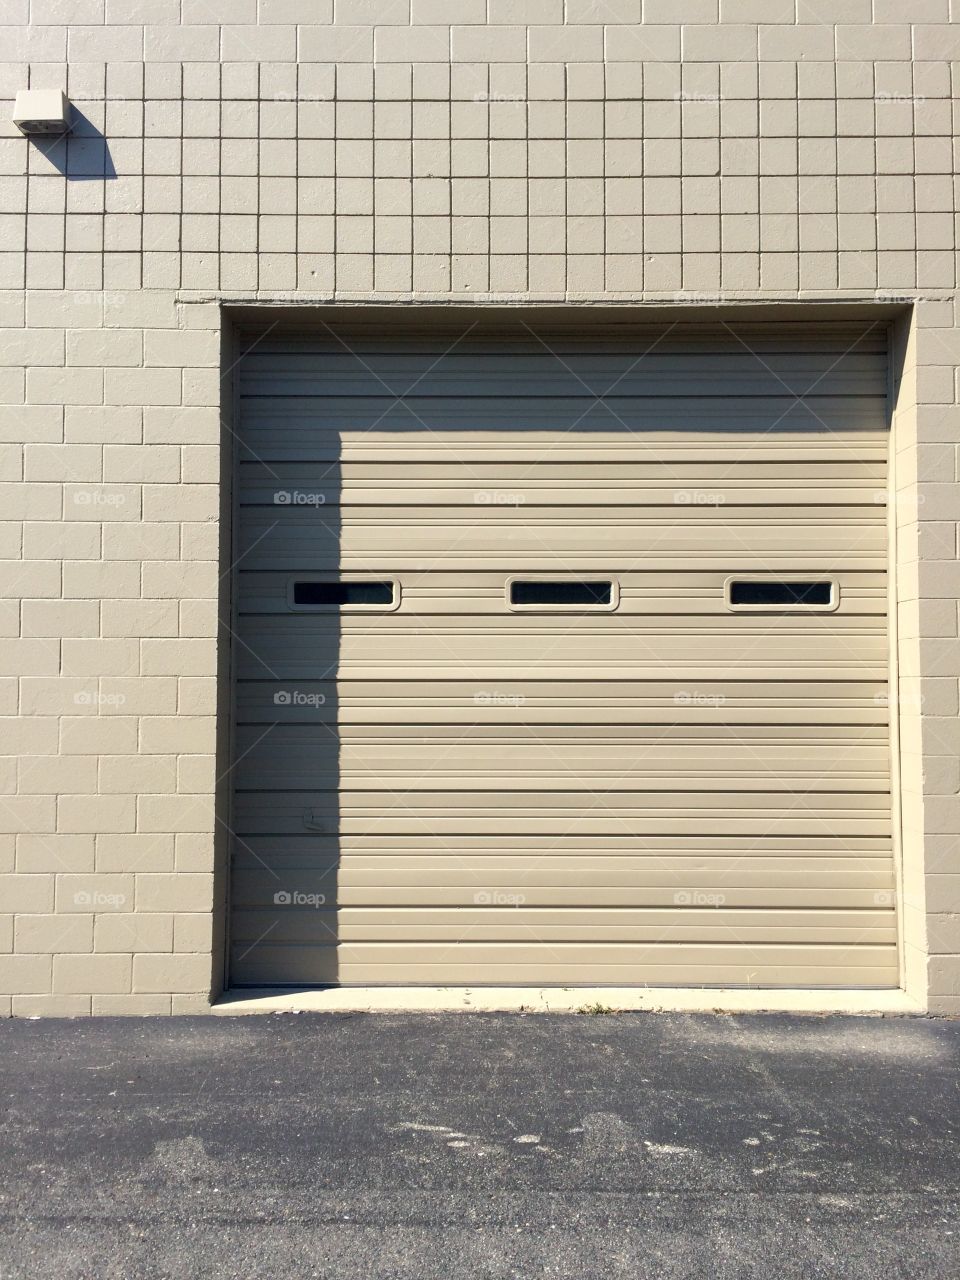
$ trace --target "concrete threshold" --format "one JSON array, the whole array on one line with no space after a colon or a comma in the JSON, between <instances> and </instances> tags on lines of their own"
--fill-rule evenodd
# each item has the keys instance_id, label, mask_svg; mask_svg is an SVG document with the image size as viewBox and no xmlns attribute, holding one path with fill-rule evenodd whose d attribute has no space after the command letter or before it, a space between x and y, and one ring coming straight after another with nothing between
<instances>
[{"instance_id":1,"label":"concrete threshold","mask_svg":"<svg viewBox=\"0 0 960 1280\"><path fill-rule=\"evenodd\" d=\"M904 1015L925 1013L921 1005L901 990L825 990L791 989L748 990L726 989L578 987L564 988L476 987L342 987L321 989L240 989L225 992L211 1010L216 1015L238 1015L264 1013L320 1013L373 1012L377 1013L450 1012L596 1013L609 1012L771 1012L821 1014Z\"/></svg>"}]
</instances>

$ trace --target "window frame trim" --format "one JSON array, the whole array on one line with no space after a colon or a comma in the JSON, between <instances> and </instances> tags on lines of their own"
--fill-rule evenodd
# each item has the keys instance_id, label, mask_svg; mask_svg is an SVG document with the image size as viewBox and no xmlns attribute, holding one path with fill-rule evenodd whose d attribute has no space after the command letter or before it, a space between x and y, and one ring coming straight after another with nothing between
<instances>
[{"instance_id":1,"label":"window frame trim","mask_svg":"<svg viewBox=\"0 0 960 1280\"><path fill-rule=\"evenodd\" d=\"M610 574L560 573L556 574L526 573L509 575L504 582L504 598L507 610L516 613L572 613L577 614L612 613L618 610L621 599L620 579ZM549 583L584 582L591 581L610 582L610 603L576 604L567 603L551 604L516 604L511 599L512 584L516 582Z\"/></svg>"},{"instance_id":2,"label":"window frame trim","mask_svg":"<svg viewBox=\"0 0 960 1280\"><path fill-rule=\"evenodd\" d=\"M788 613L821 614L834 613L839 609L841 601L841 588L839 578L833 574L798 573L772 574L741 573L727 576L723 584L723 597L725 609L732 613ZM831 598L827 604L815 604L800 602L777 604L762 603L758 604L736 604L731 601L733 583L786 583L813 583L829 582L831 590Z\"/></svg>"}]
</instances>

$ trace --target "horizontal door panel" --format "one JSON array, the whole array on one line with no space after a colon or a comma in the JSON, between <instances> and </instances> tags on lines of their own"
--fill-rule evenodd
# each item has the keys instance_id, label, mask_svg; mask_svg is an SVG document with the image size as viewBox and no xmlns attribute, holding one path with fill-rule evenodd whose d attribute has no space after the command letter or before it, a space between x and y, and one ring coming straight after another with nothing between
<instances>
[{"instance_id":1,"label":"horizontal door panel","mask_svg":"<svg viewBox=\"0 0 960 1280\"><path fill-rule=\"evenodd\" d=\"M287 645L260 626L249 626L238 662L240 678L309 679L339 671L341 678L424 678L425 673L446 679L506 680L586 680L602 671L610 679L730 680L746 669L759 678L796 680L805 672L840 680L884 678L887 658L883 635L816 634L795 636L743 634L737 635L599 634L542 632L508 635L496 632L480 638L423 632L411 634L372 627L366 635L343 635L339 641L339 655L317 635L292 638Z\"/></svg>"},{"instance_id":2,"label":"horizontal door panel","mask_svg":"<svg viewBox=\"0 0 960 1280\"><path fill-rule=\"evenodd\" d=\"M395 759L410 751L476 751L480 759L502 751L579 751L627 754L645 758L662 753L672 758L732 751L796 751L797 757L815 761L819 754L888 751L888 735L884 725L839 728L793 724L786 718L779 724L744 726L733 724L674 724L653 728L642 725L572 725L532 726L520 721L510 725L482 725L454 726L385 725L376 727L343 725L333 734L327 726L275 724L268 738L259 727L238 726L237 739L238 754L246 755L261 742L283 750L333 750L352 755L373 753Z\"/></svg>"},{"instance_id":3,"label":"horizontal door panel","mask_svg":"<svg viewBox=\"0 0 960 1280\"><path fill-rule=\"evenodd\" d=\"M884 470L887 458L888 432L877 428L875 419L847 431L782 430L780 425L751 432L743 428L750 412L750 403L722 429L699 431L679 423L671 429L636 432L589 432L586 444L578 431L547 436L519 431L461 433L452 437L443 432L400 432L371 439L362 431L338 431L328 423L313 424L307 412L293 419L280 408L274 416L266 408L243 410L251 425L247 439L237 442L240 465L279 468L288 464L334 464L348 474L354 469L364 474L378 464L391 469L396 479L396 465L421 467L522 468L530 476L542 465L597 467L648 465L653 452L659 465L699 467L711 463L728 475L742 463L772 464L776 468L800 463L806 471L827 462L839 465L861 464ZM278 430L274 417L283 419L284 429Z\"/></svg>"},{"instance_id":4,"label":"horizontal door panel","mask_svg":"<svg viewBox=\"0 0 960 1280\"><path fill-rule=\"evenodd\" d=\"M553 768L529 768L520 779L508 772L403 770L369 771L354 767L312 770L304 766L293 772L274 768L254 773L252 769L243 773L237 786L253 789L293 790L314 787L325 790L338 785L353 790L389 786L413 797L426 781L437 790L501 793L507 786L519 791L535 791L556 782L568 780L590 796L596 790L611 793L631 791L659 791L665 786L689 792L722 792L734 788L773 792L788 796L801 793L852 791L889 793L890 785L887 770L857 772L851 769L825 774L814 769L771 772L758 759L752 771L747 767L714 773L707 769L671 769L575 770L559 762Z\"/></svg>"},{"instance_id":5,"label":"horizontal door panel","mask_svg":"<svg viewBox=\"0 0 960 1280\"><path fill-rule=\"evenodd\" d=\"M269 929L270 944L313 945L335 935L341 947L368 944L406 943L412 950L423 943L526 945L540 943L546 948L582 943L599 948L633 943L668 944L737 943L745 947L797 943L867 945L896 945L895 919L892 910L807 912L686 908L637 910L585 908L474 907L455 910L436 908L345 908L333 913L326 908L273 903L267 908L237 910L235 944L254 943Z\"/></svg>"},{"instance_id":6,"label":"horizontal door panel","mask_svg":"<svg viewBox=\"0 0 960 1280\"><path fill-rule=\"evenodd\" d=\"M665 397L635 397L609 393L601 399L588 394L521 397L506 395L473 396L409 394L400 399L388 392L351 396L312 396L304 392L283 397L243 397L240 416L242 434L255 457L262 438L283 424L286 447L297 445L296 431L364 432L370 444L401 432L440 432L433 443L438 450L464 432L494 437L517 432L582 433L599 432L614 440L620 432L722 432L733 437L770 431L823 433L875 432L885 419L886 397L873 393L825 395L800 399L779 388L767 386L766 393L733 398L703 388L700 394Z\"/></svg>"},{"instance_id":7,"label":"horizontal door panel","mask_svg":"<svg viewBox=\"0 0 960 1280\"><path fill-rule=\"evenodd\" d=\"M312 791L237 792L233 825L240 835L313 833L330 835L379 833L384 838L392 834L491 835L509 837L515 835L695 835L707 826L719 835L763 837L771 835L802 836L811 830L833 836L890 836L889 797L882 792L802 793L789 795L761 790L708 792L547 792L419 791L401 794L370 789L335 794Z\"/></svg>"},{"instance_id":8,"label":"horizontal door panel","mask_svg":"<svg viewBox=\"0 0 960 1280\"><path fill-rule=\"evenodd\" d=\"M333 527L340 537L348 533L358 538L383 526L395 527L411 538L453 526L467 530L478 526L500 532L580 530L620 531L626 536L652 530L687 542L707 532L746 530L759 537L765 533L793 539L825 527L836 534L882 529L886 519L882 504L872 500L873 490L865 490L859 502L834 505L821 501L809 504L760 501L760 493L743 491L740 502L719 503L707 501L674 502L667 491L658 503L640 507L635 501L595 509L588 503L456 502L437 508L406 503L402 513L395 506L331 507L321 501L293 500L297 490L277 490L291 495L291 500L244 508L244 523L279 530L280 537L314 537ZM300 490L308 498L313 490Z\"/></svg>"},{"instance_id":9,"label":"horizontal door panel","mask_svg":"<svg viewBox=\"0 0 960 1280\"><path fill-rule=\"evenodd\" d=\"M850 947L825 945L761 946L666 944L622 944L618 947L518 945L436 943L411 947L400 944L355 944L341 953L336 947L271 947L268 940L244 955L239 947L233 970L237 984L304 985L338 983L345 985L525 985L698 986L895 988L898 980L896 948L889 946Z\"/></svg>"},{"instance_id":10,"label":"horizontal door panel","mask_svg":"<svg viewBox=\"0 0 960 1280\"><path fill-rule=\"evenodd\" d=\"M598 680L594 671L579 681L544 680L542 672L528 682L508 679L490 687L473 680L302 680L293 685L277 679L241 680L237 687L237 712L240 723L352 724L485 726L488 730L520 723L588 726L680 725L715 726L722 723L779 726L784 724L859 726L884 726L889 718L886 679L825 682L818 680L783 682L718 680L706 685L663 681Z\"/></svg>"},{"instance_id":11,"label":"horizontal door panel","mask_svg":"<svg viewBox=\"0 0 960 1280\"><path fill-rule=\"evenodd\" d=\"M649 352L695 355L747 351L770 356L781 354L798 357L825 351L837 360L856 353L886 357L888 324L881 319L817 318L815 324L804 318L781 318L776 324L739 314L734 322L720 322L692 310L680 325L620 311L596 310L587 326L578 310L524 313L511 308L492 307L464 314L445 315L441 324L419 308L404 308L403 324L386 328L382 312L342 313L325 319L321 330L309 325L298 331L285 326L280 332L258 328L249 331L250 359L269 363L274 356L325 357L327 353L396 356L429 356L432 360L455 352L544 356L544 352L574 356L594 354L632 359Z\"/></svg>"},{"instance_id":12,"label":"horizontal door panel","mask_svg":"<svg viewBox=\"0 0 960 1280\"><path fill-rule=\"evenodd\" d=\"M753 868L794 866L803 872L811 859L817 880L836 871L850 870L879 858L892 873L890 838L855 836L840 837L811 828L802 838L772 835L761 843L702 830L698 834L650 836L621 831L611 835L589 836L572 833L559 842L553 836L508 834L493 842L480 835L463 835L452 841L437 833L385 837L379 832L322 836L304 829L294 835L251 835L236 851L237 863L259 867L330 865L347 858L352 866L412 868L423 866L432 876L439 875L447 858L453 870L481 863L498 873L520 863L538 865L543 861L586 860L601 872L605 866L613 871L632 862L656 869L687 868L697 873L699 868L730 867L749 875Z\"/></svg>"},{"instance_id":13,"label":"horizontal door panel","mask_svg":"<svg viewBox=\"0 0 960 1280\"><path fill-rule=\"evenodd\" d=\"M799 396L885 394L885 366L874 354L851 352L838 359L830 352L770 353L762 358L745 348L715 352L683 352L641 351L637 355L528 353L451 351L438 353L358 355L352 352L253 356L241 363L240 395L276 398L292 396L349 396L388 394L401 397L464 394L472 396L585 396L678 397L718 393L739 397L789 393Z\"/></svg>"},{"instance_id":14,"label":"horizontal door panel","mask_svg":"<svg viewBox=\"0 0 960 1280\"><path fill-rule=\"evenodd\" d=\"M889 752L885 742L872 747L846 738L813 746L736 743L732 741L711 746L657 744L616 747L589 743L574 747L548 742L518 746L496 743L484 746L463 735L464 740L425 746L409 743L394 746L304 739L303 734L279 729L246 747L237 765L236 784L239 788L322 789L339 784L347 788L376 785L378 779L404 790L422 787L424 778L442 789L542 789L554 780L569 778L573 785L618 790L662 788L665 782L684 789L712 789L738 786L747 779L752 789L795 790L887 789L889 782Z\"/></svg>"},{"instance_id":15,"label":"horizontal door panel","mask_svg":"<svg viewBox=\"0 0 960 1280\"><path fill-rule=\"evenodd\" d=\"M826 484L845 483L859 487L876 481L882 489L886 482L886 459L873 447L861 457L855 450L859 438L841 451L835 438L820 439L790 453L781 442L768 457L764 439L737 439L735 466L731 466L731 451L708 445L657 449L654 457L639 447L616 458L598 457L575 461L565 457L569 441L564 441L557 457L552 445L541 456L515 457L511 446L500 461L481 454L476 460L432 449L419 461L411 459L401 468L372 454L337 459L268 464L264 459L241 458L238 475L240 495L258 492L270 495L278 483L288 486L336 483L347 491L374 486L393 492L417 488L471 489L479 483L497 483L521 480L533 489L561 488L569 499L571 487L596 486L599 493L610 487L642 491L650 483L678 483L682 478L709 488L721 476L727 483L739 485L789 484L805 477ZM522 437L511 438L517 448L524 449Z\"/></svg>"},{"instance_id":16,"label":"horizontal door panel","mask_svg":"<svg viewBox=\"0 0 960 1280\"><path fill-rule=\"evenodd\" d=\"M579 859L572 871L562 860L548 859L503 869L500 875L477 859L469 865L401 870L374 864L359 871L349 858L329 868L236 866L232 896L236 910L265 911L280 904L299 910L379 907L387 911L417 907L473 908L502 905L506 908L654 908L728 912L734 908L773 909L792 912L829 911L891 912L894 899L890 868L856 873L857 883L846 884L842 877L829 876L825 886L815 880L816 867L787 873L772 867L753 873L753 884L744 884L740 868L695 874L675 865L668 869L627 861L625 866L597 880L597 869ZM451 883L434 883L435 876L451 881L455 871L458 879Z\"/></svg>"}]
</instances>

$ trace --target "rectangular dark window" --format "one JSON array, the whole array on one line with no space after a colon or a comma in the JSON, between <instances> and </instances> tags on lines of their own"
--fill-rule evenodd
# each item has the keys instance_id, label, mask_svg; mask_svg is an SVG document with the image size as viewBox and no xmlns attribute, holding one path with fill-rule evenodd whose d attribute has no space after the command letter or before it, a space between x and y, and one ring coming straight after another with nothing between
<instances>
[{"instance_id":1,"label":"rectangular dark window","mask_svg":"<svg viewBox=\"0 0 960 1280\"><path fill-rule=\"evenodd\" d=\"M515 605L530 605L609 606L612 602L613 583L609 580L573 581L545 581L515 580L510 583L510 604Z\"/></svg>"},{"instance_id":2,"label":"rectangular dark window","mask_svg":"<svg viewBox=\"0 0 960 1280\"><path fill-rule=\"evenodd\" d=\"M293 589L293 604L303 606L337 606L352 605L391 606L394 601L394 582L365 580L353 581L308 581L295 581Z\"/></svg>"},{"instance_id":3,"label":"rectangular dark window","mask_svg":"<svg viewBox=\"0 0 960 1280\"><path fill-rule=\"evenodd\" d=\"M735 580L729 583L729 602L731 606L764 606L768 607L805 606L829 607L833 601L833 583L829 581L761 581Z\"/></svg>"}]
</instances>

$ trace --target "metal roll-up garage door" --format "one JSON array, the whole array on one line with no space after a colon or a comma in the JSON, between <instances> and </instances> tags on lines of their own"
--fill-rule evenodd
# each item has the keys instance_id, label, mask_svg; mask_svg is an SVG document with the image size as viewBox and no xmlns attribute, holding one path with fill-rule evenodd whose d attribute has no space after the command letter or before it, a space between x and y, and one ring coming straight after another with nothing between
<instances>
[{"instance_id":1,"label":"metal roll-up garage door","mask_svg":"<svg viewBox=\"0 0 960 1280\"><path fill-rule=\"evenodd\" d=\"M402 335L358 322L305 335L251 337L238 376L231 980L236 984L623 984L894 987L898 981L887 696L886 335L882 327L850 323L560 327L502 319L433 331L409 316Z\"/></svg>"}]
</instances>

